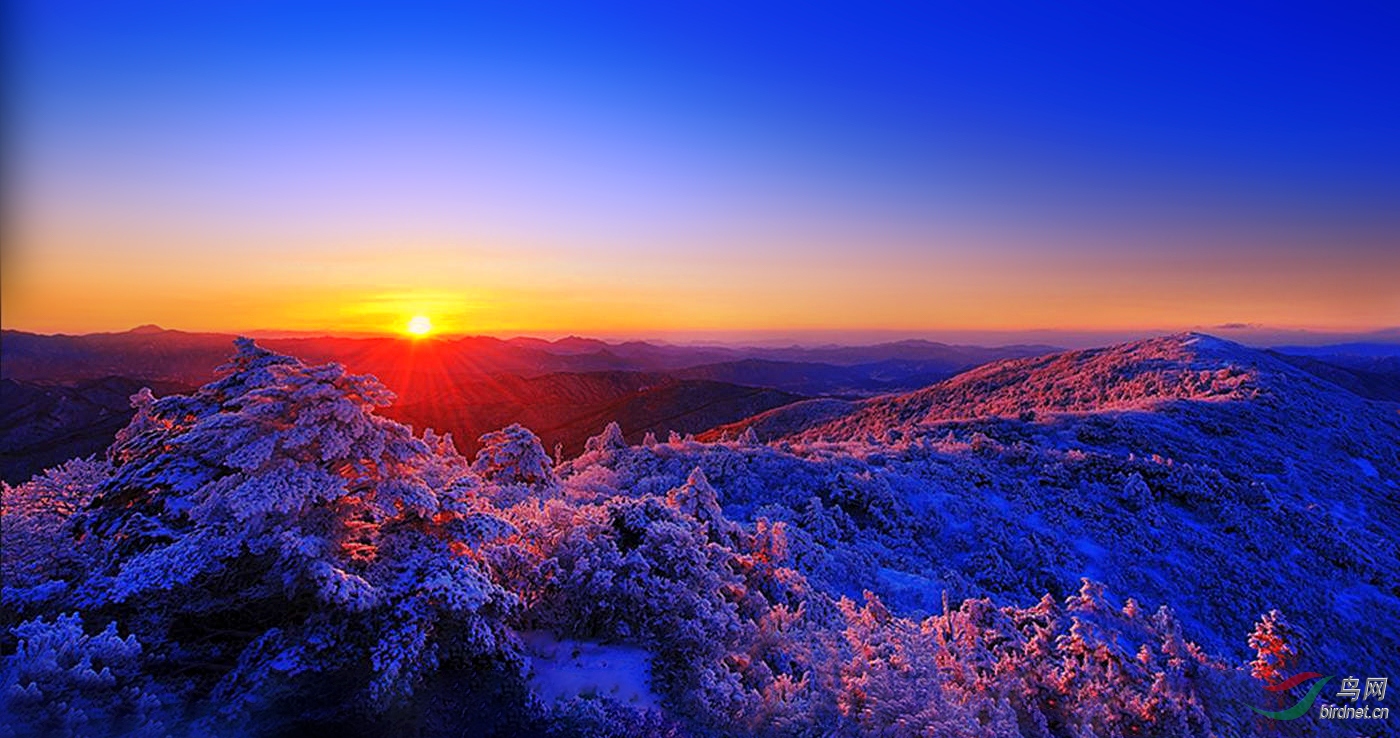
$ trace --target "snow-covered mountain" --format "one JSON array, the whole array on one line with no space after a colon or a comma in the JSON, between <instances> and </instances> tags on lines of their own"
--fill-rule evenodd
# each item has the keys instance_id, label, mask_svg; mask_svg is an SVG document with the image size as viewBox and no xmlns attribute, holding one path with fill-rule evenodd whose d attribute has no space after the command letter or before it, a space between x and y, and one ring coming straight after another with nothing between
<instances>
[{"instance_id":1,"label":"snow-covered mountain","mask_svg":"<svg viewBox=\"0 0 1400 738\"><path fill-rule=\"evenodd\" d=\"M4 584L3 700L19 732L301 734L654 735L1207 736L1382 733L1390 726L1272 721L1249 709L1303 694L1264 690L1293 672L1387 676L1399 667L1400 560L1392 524L1400 510L1400 405L1368 399L1268 353L1190 333L1100 349L997 362L914 392L858 401L817 399L762 413L702 440L648 434L637 444L614 424L557 466L532 432L517 425L483 436L471 462L446 439L379 416L390 395L375 379L302 362L243 342L218 379L189 395L137 396L137 413L101 461L75 461L5 492Z\"/></svg>"},{"instance_id":2,"label":"snow-covered mountain","mask_svg":"<svg viewBox=\"0 0 1400 738\"><path fill-rule=\"evenodd\" d=\"M1316 633L1331 632L1316 645L1336 661L1364 661L1375 643L1397 644L1390 619L1400 613L1393 523L1400 506L1400 405L1369 400L1267 353L1201 334L1181 334L1104 348L990 363L923 390L841 405L800 402L712 432L735 436L752 426L760 438L791 447L877 459L907 489L959 489L961 526L972 526L975 535L934 545L934 558L947 575L983 577L954 562L982 555L1005 560L1020 581L1038 571L1067 585L1077 573L1089 573L1118 590L1148 601L1171 604L1185 619L1199 623L1198 639L1225 649L1255 611L1282 606ZM1026 542L1056 548L1054 555L1025 555Z\"/></svg>"}]
</instances>

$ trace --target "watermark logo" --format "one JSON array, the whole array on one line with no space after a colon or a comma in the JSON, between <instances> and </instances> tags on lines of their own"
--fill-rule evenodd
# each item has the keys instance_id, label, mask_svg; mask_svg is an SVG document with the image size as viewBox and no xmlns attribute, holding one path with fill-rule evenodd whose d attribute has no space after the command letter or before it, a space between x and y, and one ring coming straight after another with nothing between
<instances>
[{"instance_id":1,"label":"watermark logo","mask_svg":"<svg viewBox=\"0 0 1400 738\"><path fill-rule=\"evenodd\" d=\"M1317 718L1327 720L1367 720L1389 718L1389 707L1358 703L1384 700L1388 685L1388 677L1367 677L1363 692L1360 678L1348 676L1341 680L1341 686L1336 695L1337 702L1346 701L1352 703L1347 705L1337 704L1324 700L1317 712ZM1302 672L1279 683L1265 686L1265 690L1276 693L1283 693L1308 682L1313 682L1306 693L1292 706L1279 710L1267 710L1251 706L1253 711L1264 717L1282 721L1295 720L1308 713L1319 698L1324 688L1335 676L1325 676L1316 672Z\"/></svg>"},{"instance_id":2,"label":"watermark logo","mask_svg":"<svg viewBox=\"0 0 1400 738\"><path fill-rule=\"evenodd\" d=\"M1348 700L1351 705L1336 705L1324 703L1319 710L1319 717L1323 719L1342 720L1363 720L1388 718L1389 708L1367 704L1357 705L1358 701L1368 702L1373 699L1378 702L1384 699L1388 684L1388 677L1368 677L1365 682L1364 694L1361 690L1359 678L1348 676L1342 680L1337 696L1338 700Z\"/></svg>"},{"instance_id":3,"label":"watermark logo","mask_svg":"<svg viewBox=\"0 0 1400 738\"><path fill-rule=\"evenodd\" d=\"M1294 720L1308 712L1318 697L1326 683L1331 680L1333 676L1324 677L1318 672L1303 672L1276 684L1264 686L1266 690L1272 692L1285 692L1303 683L1321 677L1320 681L1315 682L1301 699L1291 707L1276 711L1270 711L1251 706L1252 710L1263 716L1277 720Z\"/></svg>"}]
</instances>

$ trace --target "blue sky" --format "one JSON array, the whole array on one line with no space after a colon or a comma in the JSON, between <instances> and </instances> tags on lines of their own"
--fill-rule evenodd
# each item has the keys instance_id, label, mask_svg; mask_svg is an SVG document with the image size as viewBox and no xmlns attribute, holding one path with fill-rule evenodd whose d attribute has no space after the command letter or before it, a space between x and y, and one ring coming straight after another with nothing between
<instances>
[{"instance_id":1,"label":"blue sky","mask_svg":"<svg viewBox=\"0 0 1400 738\"><path fill-rule=\"evenodd\" d=\"M1399 273L1400 205L1400 9L1384 3L1326 4L793 4L73 2L18 2L11 11L11 233L16 243L7 326L97 328L140 316L222 329L216 308L235 298L261 327L359 328L429 304L459 330L721 331L730 330L1173 327L1231 321L1336 329L1400 323L1392 276ZM114 292L84 311L56 304L54 296L90 289L101 275L220 280L208 305L191 289L134 301ZM402 306L328 309L328 304L384 305L384 295L409 295Z\"/></svg>"}]
</instances>

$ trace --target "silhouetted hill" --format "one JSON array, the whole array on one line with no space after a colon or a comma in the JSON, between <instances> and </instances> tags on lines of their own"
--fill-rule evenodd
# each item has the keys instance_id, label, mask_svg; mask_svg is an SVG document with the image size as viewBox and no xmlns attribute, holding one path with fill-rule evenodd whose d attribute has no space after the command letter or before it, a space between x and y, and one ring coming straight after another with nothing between
<instances>
[{"instance_id":1,"label":"silhouetted hill","mask_svg":"<svg viewBox=\"0 0 1400 738\"><path fill-rule=\"evenodd\" d=\"M582 450L588 437L598 434L610 422L616 421L623 430L625 439L638 444L649 431L664 440L671 431L683 434L697 433L775 408L807 399L803 396L772 389L748 387L703 380L682 380L651 389L617 401L569 423L566 428L546 429L543 436L558 435L563 438L565 455L572 455Z\"/></svg>"},{"instance_id":2,"label":"silhouetted hill","mask_svg":"<svg viewBox=\"0 0 1400 738\"><path fill-rule=\"evenodd\" d=\"M953 371L999 359L1040 355L1057 351L1057 347L1042 345L1016 345L993 347L954 345L915 339L859 347L835 345L811 348L759 349L754 355L760 358L775 360L819 362L840 365L854 365L896 360L931 363Z\"/></svg>"},{"instance_id":3,"label":"silhouetted hill","mask_svg":"<svg viewBox=\"0 0 1400 738\"><path fill-rule=\"evenodd\" d=\"M1372 341L1310 346L1288 345L1272 347L1272 350L1282 354L1308 356L1329 360L1341 357L1350 357L1355 358L1400 357L1400 330L1391 332L1395 338L1387 341Z\"/></svg>"},{"instance_id":4,"label":"silhouetted hill","mask_svg":"<svg viewBox=\"0 0 1400 738\"><path fill-rule=\"evenodd\" d=\"M1318 356L1296 355L1272 351L1271 355L1304 371L1338 385L1360 396L1376 400L1400 402L1400 356L1370 355L1355 356L1322 354Z\"/></svg>"},{"instance_id":5,"label":"silhouetted hill","mask_svg":"<svg viewBox=\"0 0 1400 738\"><path fill-rule=\"evenodd\" d=\"M752 429L760 441L775 440L794 435L832 420L850 415L860 408L859 402L830 398L816 398L783 406L725 425L716 427L700 435L699 440L708 442L737 437L748 429Z\"/></svg>"},{"instance_id":6,"label":"silhouetted hill","mask_svg":"<svg viewBox=\"0 0 1400 738\"><path fill-rule=\"evenodd\" d=\"M457 384L422 402L398 403L385 411L387 415L420 428L428 427L453 433L458 448L469 454L476 451L479 436L517 422L535 430L549 450L561 443L566 454L575 455L582 450L584 441L615 419L622 426L629 440L639 441L648 430L665 436L666 432L696 433L804 398L775 390L698 380L678 380L665 374L634 372L592 372L588 373L559 373L536 377L501 376L484 381Z\"/></svg>"},{"instance_id":7,"label":"silhouetted hill","mask_svg":"<svg viewBox=\"0 0 1400 738\"><path fill-rule=\"evenodd\" d=\"M66 385L25 382L0 378L0 479L13 484L21 482L42 471L70 459L102 453L111 443L116 431L130 422L133 412L129 398L143 387L149 386L157 396L188 391L189 387L171 383L151 382L122 377L108 377Z\"/></svg>"},{"instance_id":8,"label":"silhouetted hill","mask_svg":"<svg viewBox=\"0 0 1400 738\"><path fill-rule=\"evenodd\" d=\"M769 387L802 394L856 397L908 390L927 385L950 376L962 367L950 367L945 362L892 359L879 362L846 366L809 362L781 361L755 358L686 368L671 372L678 377L719 381L761 387Z\"/></svg>"}]
</instances>

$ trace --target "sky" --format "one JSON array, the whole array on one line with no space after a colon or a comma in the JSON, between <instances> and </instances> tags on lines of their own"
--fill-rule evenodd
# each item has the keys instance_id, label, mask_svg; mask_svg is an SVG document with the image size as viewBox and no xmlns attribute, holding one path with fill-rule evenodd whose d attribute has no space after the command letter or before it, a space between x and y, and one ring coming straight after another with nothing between
<instances>
[{"instance_id":1,"label":"sky","mask_svg":"<svg viewBox=\"0 0 1400 738\"><path fill-rule=\"evenodd\" d=\"M171 2L20 0L8 4L1 322L5 328L66 333L124 330L147 322L184 330L394 332L421 314L443 333L653 337L1030 335L1032 331L1124 332L1231 326L1338 333L1400 326L1400 7L1392 3L669 3Z\"/></svg>"}]
</instances>

